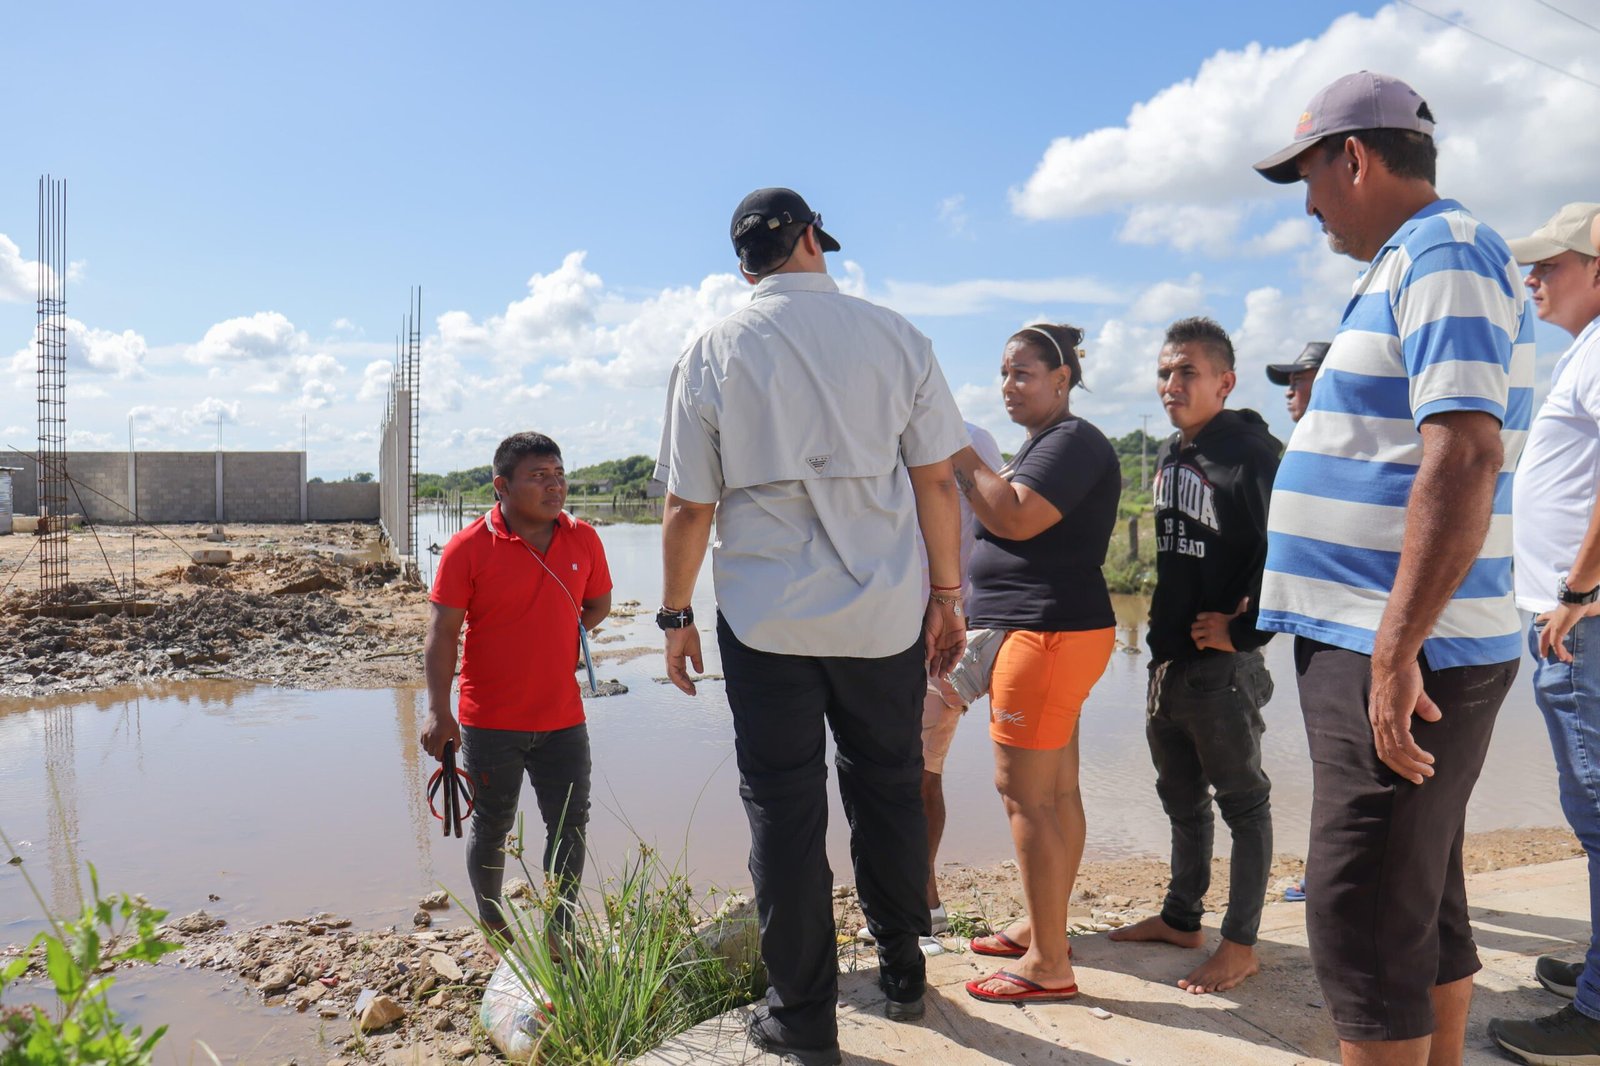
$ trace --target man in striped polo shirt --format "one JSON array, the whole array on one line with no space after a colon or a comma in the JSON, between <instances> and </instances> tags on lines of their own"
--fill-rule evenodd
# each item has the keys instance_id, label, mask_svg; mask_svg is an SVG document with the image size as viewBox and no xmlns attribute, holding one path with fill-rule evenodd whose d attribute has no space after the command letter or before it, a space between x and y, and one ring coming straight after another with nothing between
<instances>
[{"instance_id":1,"label":"man in striped polo shirt","mask_svg":"<svg viewBox=\"0 0 1600 1066\"><path fill-rule=\"evenodd\" d=\"M1502 238L1434 189L1433 115L1418 93L1394 78L1360 71L1318 92L1300 119L1293 144L1255 166L1274 183L1306 183L1306 211L1321 222L1332 249L1370 264L1357 283L1275 481L1259 626L1296 635L1296 667L1314 771L1314 798L1307 870L1308 930L1313 960L1347 1063L1460 1063L1474 973L1480 968L1469 925L1461 857L1466 803L1482 765L1498 709L1516 673L1521 629L1511 588L1510 488L1532 407L1533 327L1512 255Z\"/></svg>"}]
</instances>

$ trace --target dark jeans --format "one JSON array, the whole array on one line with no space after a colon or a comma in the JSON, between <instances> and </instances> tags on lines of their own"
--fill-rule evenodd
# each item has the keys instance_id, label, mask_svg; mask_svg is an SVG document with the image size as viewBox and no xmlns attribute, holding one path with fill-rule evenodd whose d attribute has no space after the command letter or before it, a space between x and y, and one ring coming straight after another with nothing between
<instances>
[{"instance_id":1,"label":"dark jeans","mask_svg":"<svg viewBox=\"0 0 1600 1066\"><path fill-rule=\"evenodd\" d=\"M851 830L851 853L861 907L879 946L880 983L891 1000L913 1001L924 993L925 963L917 938L932 933L925 895L928 867L925 818L921 798L921 718L926 679L921 641L902 653L882 659L780 655L745 646L719 616L717 633L734 727L741 792L751 831L750 869L757 903L762 951L769 978L768 1005L785 1041L799 1047L829 1047L837 1043L837 954L831 872L826 853L827 806L824 728L831 728L835 740L840 796Z\"/></svg>"},{"instance_id":2,"label":"dark jeans","mask_svg":"<svg viewBox=\"0 0 1600 1066\"><path fill-rule=\"evenodd\" d=\"M1466 806L1483 764L1498 711L1517 672L1518 661L1422 671L1424 690L1442 710L1440 721L1410 720L1415 743L1435 757L1433 776L1416 786L1389 769L1377 756L1369 716L1371 661L1368 656L1301 637L1295 640L1296 668L1313 769L1313 800L1306 882L1308 939L1313 964L1338 1037L1350 1041L1395 1041L1425 1037L1434 1031L1432 989L1473 975L1480 967L1470 924L1462 861Z\"/></svg>"},{"instance_id":3,"label":"dark jeans","mask_svg":"<svg viewBox=\"0 0 1600 1066\"><path fill-rule=\"evenodd\" d=\"M475 782L475 804L467 839L468 874L484 926L501 931L506 924L500 908L505 867L505 838L514 829L524 772L532 783L546 834L541 870L557 887L561 898L570 904L578 892L586 858L585 833L589 815L591 762L586 724L545 732L501 730L462 726L463 768ZM549 919L557 928L571 928L572 915L569 907L560 907Z\"/></svg>"},{"instance_id":4,"label":"dark jeans","mask_svg":"<svg viewBox=\"0 0 1600 1066\"><path fill-rule=\"evenodd\" d=\"M1259 709L1271 699L1273 685L1260 651L1207 654L1195 659L1151 664L1147 709L1147 738L1157 774L1157 791L1172 826L1171 878L1161 917L1176 930L1199 931L1204 897L1210 886L1214 823L1212 793L1232 836L1229 900L1220 930L1226 939L1250 947L1256 942L1272 857L1270 782L1261 765L1261 738L1265 726Z\"/></svg>"}]
</instances>

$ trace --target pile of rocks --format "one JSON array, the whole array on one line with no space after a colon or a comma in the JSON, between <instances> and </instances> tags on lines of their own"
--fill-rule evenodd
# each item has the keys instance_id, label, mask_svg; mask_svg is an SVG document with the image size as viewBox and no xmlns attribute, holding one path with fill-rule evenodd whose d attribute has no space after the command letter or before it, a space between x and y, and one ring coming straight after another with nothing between
<instances>
[{"instance_id":1,"label":"pile of rocks","mask_svg":"<svg viewBox=\"0 0 1600 1066\"><path fill-rule=\"evenodd\" d=\"M208 925L215 920L201 912L173 922L162 933L186 945L171 957L182 966L231 972L252 983L267 1005L344 1022L351 1032L338 1051L349 1061L376 1061L397 1049L425 1043L459 1060L487 1050L487 1044L472 1035L482 992L497 962L474 929L353 931L349 920L326 914L287 920L230 935Z\"/></svg>"}]
</instances>

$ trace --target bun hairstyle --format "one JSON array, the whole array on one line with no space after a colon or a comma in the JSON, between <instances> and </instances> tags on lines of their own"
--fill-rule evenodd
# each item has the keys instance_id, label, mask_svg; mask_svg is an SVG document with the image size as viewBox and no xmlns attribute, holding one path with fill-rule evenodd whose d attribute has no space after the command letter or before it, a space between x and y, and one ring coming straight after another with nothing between
<instances>
[{"instance_id":1,"label":"bun hairstyle","mask_svg":"<svg viewBox=\"0 0 1600 1066\"><path fill-rule=\"evenodd\" d=\"M1069 390L1083 385L1082 361L1087 357L1081 346L1084 338L1084 332L1081 328L1067 324L1038 323L1019 330L1008 339L1008 343L1027 344L1052 371L1065 365L1070 371Z\"/></svg>"}]
</instances>

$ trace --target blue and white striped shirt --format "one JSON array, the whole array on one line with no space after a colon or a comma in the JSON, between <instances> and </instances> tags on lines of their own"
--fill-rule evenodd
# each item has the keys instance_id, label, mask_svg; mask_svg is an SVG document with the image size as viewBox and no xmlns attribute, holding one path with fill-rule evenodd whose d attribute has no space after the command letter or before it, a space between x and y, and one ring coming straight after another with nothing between
<instances>
[{"instance_id":1,"label":"blue and white striped shirt","mask_svg":"<svg viewBox=\"0 0 1600 1066\"><path fill-rule=\"evenodd\" d=\"M1315 381L1308 412L1295 429L1277 475L1269 515L1269 544L1258 627L1292 633L1368 655L1396 577L1410 493L1423 452L1420 425L1429 415L1458 410L1486 411L1501 421L1505 460L1496 486L1490 530L1477 559L1422 646L1424 658L1433 670L1518 659L1521 627L1512 593L1511 485L1532 415L1534 375L1533 316L1527 305L1517 265L1503 239L1453 201L1440 199L1400 226L1356 284L1336 336Z\"/></svg>"}]
</instances>

